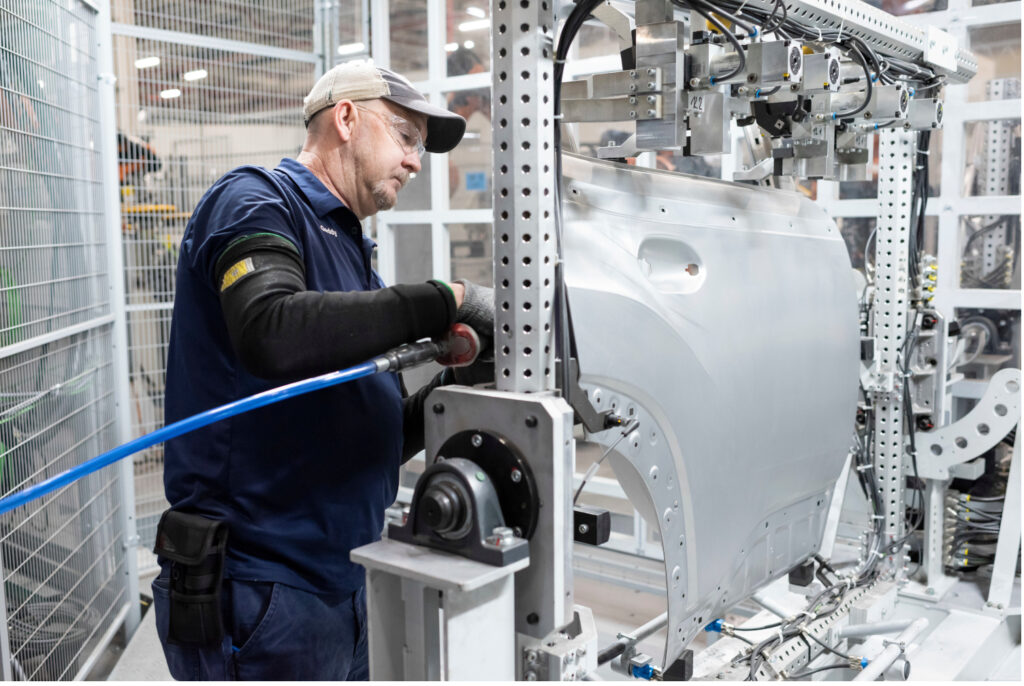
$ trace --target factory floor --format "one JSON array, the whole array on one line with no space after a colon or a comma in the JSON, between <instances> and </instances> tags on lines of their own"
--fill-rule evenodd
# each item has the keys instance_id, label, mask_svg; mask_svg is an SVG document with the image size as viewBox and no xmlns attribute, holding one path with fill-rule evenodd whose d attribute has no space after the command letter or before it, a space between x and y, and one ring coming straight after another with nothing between
<instances>
[{"instance_id":1,"label":"factory floor","mask_svg":"<svg viewBox=\"0 0 1024 686\"><path fill-rule=\"evenodd\" d=\"M619 632L629 632L664 611L664 598L645 592L619 588L610 594L608 584L586 579L576 579L575 583L577 603L593 608L599 636L599 645L604 646L614 642ZM117 658L116 664L108 677L109 681L166 681L171 679L164 660L156 629L154 612L146 612L136 633ZM660 662L666 633L662 630L640 644L640 649ZM607 665L598 670L604 680L625 680L625 676L612 671ZM150 575L140 580L140 589L146 592L153 577Z\"/></svg>"}]
</instances>

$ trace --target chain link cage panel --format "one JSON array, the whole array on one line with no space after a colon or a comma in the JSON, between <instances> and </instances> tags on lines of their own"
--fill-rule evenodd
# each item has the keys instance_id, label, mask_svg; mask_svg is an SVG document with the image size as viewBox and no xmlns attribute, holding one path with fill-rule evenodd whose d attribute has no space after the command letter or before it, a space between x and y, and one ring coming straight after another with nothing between
<instances>
[{"instance_id":1,"label":"chain link cage panel","mask_svg":"<svg viewBox=\"0 0 1024 686\"><path fill-rule=\"evenodd\" d=\"M0 412L0 494L7 496L67 470L116 445L113 363L103 207L97 59L96 8L79 0L6 0L0 4ZM109 467L0 517L0 555L6 628L0 649L14 678L25 680L69 680L82 677L89 661L128 604L121 489L116 467Z\"/></svg>"},{"instance_id":2,"label":"chain link cage panel","mask_svg":"<svg viewBox=\"0 0 1024 686\"><path fill-rule=\"evenodd\" d=\"M285 157L295 157L306 138L301 116L302 101L317 76L313 45L315 8L312 0L251 3L142 0L131 2L119 0L114 3L114 56L117 81L117 129L132 402L133 434L137 436L162 427L167 345L169 340L179 246L193 210L207 189L228 171L243 164L274 168ZM160 513L167 507L163 486L163 445L155 446L137 455L134 464L140 571L154 568L155 558L150 554Z\"/></svg>"}]
</instances>

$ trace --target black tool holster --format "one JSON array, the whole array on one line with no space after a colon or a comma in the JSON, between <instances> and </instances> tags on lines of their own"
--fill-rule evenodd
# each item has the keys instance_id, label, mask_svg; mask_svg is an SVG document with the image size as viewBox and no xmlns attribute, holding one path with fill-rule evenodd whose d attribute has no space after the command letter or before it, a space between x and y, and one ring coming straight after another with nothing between
<instances>
[{"instance_id":1,"label":"black tool holster","mask_svg":"<svg viewBox=\"0 0 1024 686\"><path fill-rule=\"evenodd\" d=\"M169 623L168 642L181 645L214 647L220 645L224 635L220 596L228 532L227 523L198 515L168 510L163 513L158 526L154 553L171 561Z\"/></svg>"}]
</instances>

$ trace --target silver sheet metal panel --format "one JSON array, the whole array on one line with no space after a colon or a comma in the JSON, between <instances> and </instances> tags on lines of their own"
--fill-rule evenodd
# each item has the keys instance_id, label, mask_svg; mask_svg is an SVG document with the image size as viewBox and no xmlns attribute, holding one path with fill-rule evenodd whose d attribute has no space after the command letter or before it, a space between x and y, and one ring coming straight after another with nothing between
<instances>
[{"instance_id":1,"label":"silver sheet metal panel","mask_svg":"<svg viewBox=\"0 0 1024 686\"><path fill-rule=\"evenodd\" d=\"M162 427L166 361L179 245L192 210L210 185L232 168L246 163L274 168L282 158L296 156L304 138L301 116L302 99L316 78L319 56L314 47L316 9L312 0L297 2L278 0L253 5L227 1L184 3L177 0L115 0L113 5L115 69L118 81L117 119L127 318L130 356L133 435L140 435ZM145 551L152 547L159 515L167 506L163 491L163 445L155 446L135 456L135 486L141 567L156 563Z\"/></svg>"},{"instance_id":2,"label":"silver sheet metal panel","mask_svg":"<svg viewBox=\"0 0 1024 686\"><path fill-rule=\"evenodd\" d=\"M617 447L612 464L632 503L659 532L664 548L670 627L664 664L670 664L703 625L818 550L832 490L850 446L857 398L859 357L856 293L847 250L833 221L819 207L801 195L587 159L565 154L566 268L583 384L597 407L640 419L638 428ZM592 438L611 445L619 431L613 429Z\"/></svg>"},{"instance_id":3,"label":"silver sheet metal panel","mask_svg":"<svg viewBox=\"0 0 1024 686\"><path fill-rule=\"evenodd\" d=\"M7 495L60 473L116 445L111 303L108 288L101 157L102 146L97 47L99 43L96 9L83 2L20 1L0 4L0 225L0 494ZM128 608L123 501L116 467L109 467L0 518L3 587L0 592L6 619L0 632L0 670L6 679L68 680L81 675Z\"/></svg>"}]
</instances>

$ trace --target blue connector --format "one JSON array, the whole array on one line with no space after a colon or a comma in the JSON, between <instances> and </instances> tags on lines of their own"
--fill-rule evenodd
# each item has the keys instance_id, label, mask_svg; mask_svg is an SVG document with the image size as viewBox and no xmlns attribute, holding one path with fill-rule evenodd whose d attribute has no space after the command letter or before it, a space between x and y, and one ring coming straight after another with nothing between
<instances>
[{"instance_id":1,"label":"blue connector","mask_svg":"<svg viewBox=\"0 0 1024 686\"><path fill-rule=\"evenodd\" d=\"M723 619L716 619L704 627L705 632L721 632L723 627Z\"/></svg>"},{"instance_id":2,"label":"blue connector","mask_svg":"<svg viewBox=\"0 0 1024 686\"><path fill-rule=\"evenodd\" d=\"M866 668L868 666L869 662L867 658L866 657L862 657L860 663L860 665L862 670Z\"/></svg>"},{"instance_id":3,"label":"blue connector","mask_svg":"<svg viewBox=\"0 0 1024 686\"><path fill-rule=\"evenodd\" d=\"M877 73L871 75L871 81L873 82L877 81L878 77Z\"/></svg>"},{"instance_id":4,"label":"blue connector","mask_svg":"<svg viewBox=\"0 0 1024 686\"><path fill-rule=\"evenodd\" d=\"M654 677L654 669L650 664L646 664L638 667L636 666L631 667L632 676L639 679L650 680Z\"/></svg>"},{"instance_id":5,"label":"blue connector","mask_svg":"<svg viewBox=\"0 0 1024 686\"><path fill-rule=\"evenodd\" d=\"M752 32L749 37L756 37L758 34L758 30L756 26L752 26Z\"/></svg>"}]
</instances>

